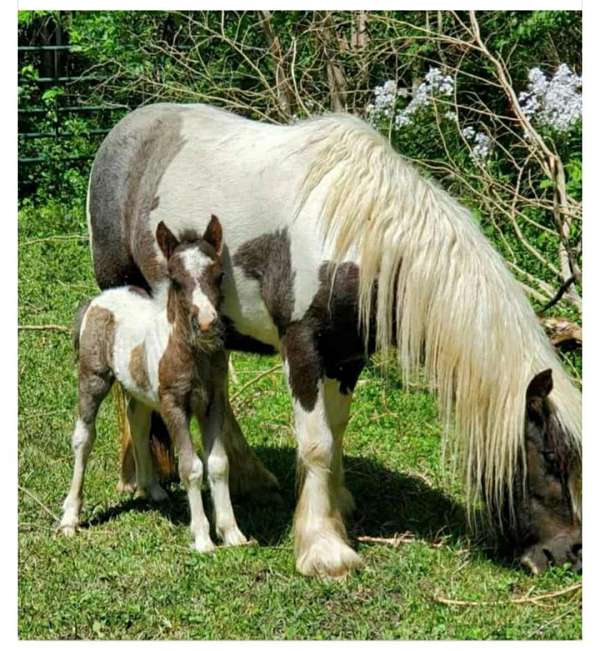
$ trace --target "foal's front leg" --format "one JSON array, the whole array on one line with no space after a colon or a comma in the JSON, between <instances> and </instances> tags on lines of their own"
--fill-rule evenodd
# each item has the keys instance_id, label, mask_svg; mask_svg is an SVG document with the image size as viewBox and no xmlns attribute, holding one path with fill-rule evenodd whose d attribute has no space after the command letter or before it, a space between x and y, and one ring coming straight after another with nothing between
<instances>
[{"instance_id":1,"label":"foal's front leg","mask_svg":"<svg viewBox=\"0 0 600 651\"><path fill-rule=\"evenodd\" d=\"M187 492L190 507L191 519L190 527L194 541L194 548L201 553L209 553L214 551L215 546L210 537L210 526L204 510L201 491L203 476L203 466L202 462L195 452L189 430L189 414L171 397L161 398L161 415L165 422L177 449L179 458L178 465L180 478Z\"/></svg>"}]
</instances>

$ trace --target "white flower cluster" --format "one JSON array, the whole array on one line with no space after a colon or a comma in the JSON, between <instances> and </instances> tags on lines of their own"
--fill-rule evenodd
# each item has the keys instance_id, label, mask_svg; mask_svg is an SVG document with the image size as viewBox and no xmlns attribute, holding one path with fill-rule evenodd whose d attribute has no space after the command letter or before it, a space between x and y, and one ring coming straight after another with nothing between
<instances>
[{"instance_id":1,"label":"white flower cluster","mask_svg":"<svg viewBox=\"0 0 600 651\"><path fill-rule=\"evenodd\" d=\"M367 113L370 117L371 121L375 122L382 117L391 118L393 115L397 97L405 97L408 93L406 89L398 89L396 81L392 80L388 80L381 86L374 87L374 101L367 106Z\"/></svg>"},{"instance_id":2,"label":"white flower cluster","mask_svg":"<svg viewBox=\"0 0 600 651\"><path fill-rule=\"evenodd\" d=\"M395 119L395 123L396 127L400 128L410 123L412 116L422 108L430 104L434 96L439 95L447 96L452 94L454 90L454 81L452 77L448 75L443 75L439 68L430 68L428 72L425 76L425 81L419 85L415 91L411 100L404 110L398 113Z\"/></svg>"},{"instance_id":3,"label":"white flower cluster","mask_svg":"<svg viewBox=\"0 0 600 651\"><path fill-rule=\"evenodd\" d=\"M423 81L414 92L411 100L405 108L394 116L397 97L407 97L409 92L405 89L399 89L395 81L390 80L374 89L374 101L367 106L367 113L373 124L383 117L393 119L396 127L400 128L410 123L413 115L422 108L431 103L433 97L437 95L451 95L454 90L454 81L451 76L443 74L439 68L430 68Z\"/></svg>"},{"instance_id":4,"label":"white flower cluster","mask_svg":"<svg viewBox=\"0 0 600 651\"><path fill-rule=\"evenodd\" d=\"M541 125L553 128L560 132L567 132L582 116L582 81L580 76L570 70L566 64L560 64L552 78L548 79L542 70L536 67L531 69L528 74L529 83L526 91L520 93L519 102L525 114L536 121Z\"/></svg>"},{"instance_id":5,"label":"white flower cluster","mask_svg":"<svg viewBox=\"0 0 600 651\"><path fill-rule=\"evenodd\" d=\"M464 138L471 143L470 152L470 156L474 162L482 164L486 162L492 152L493 141L491 137L485 133L480 131L476 131L472 126L466 126L461 132Z\"/></svg>"}]
</instances>

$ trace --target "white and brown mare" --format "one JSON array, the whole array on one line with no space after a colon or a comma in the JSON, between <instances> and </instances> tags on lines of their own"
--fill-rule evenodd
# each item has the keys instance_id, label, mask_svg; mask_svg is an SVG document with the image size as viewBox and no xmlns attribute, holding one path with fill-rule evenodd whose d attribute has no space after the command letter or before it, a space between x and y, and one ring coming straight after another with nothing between
<instances>
[{"instance_id":1,"label":"white and brown mare","mask_svg":"<svg viewBox=\"0 0 600 651\"><path fill-rule=\"evenodd\" d=\"M203 508L201 489L205 466L213 500L216 532L225 545L245 544L247 540L237 526L230 498L228 461L222 435L225 406L226 356L224 351L218 312L221 295L222 266L221 261L222 231L218 219L213 215L202 238L188 231L179 241L161 221L156 228L157 244L166 261L168 282L165 294L151 297L139 287L129 286L105 290L80 310L74 331L74 341L79 364L78 415L72 440L75 463L72 484L63 506L61 529L65 535L73 535L79 524L85 470L95 437L95 421L100 406L116 379L130 396L129 417L132 427L138 495L159 501L168 497L156 479L150 454L149 435L152 411L158 412L164 421L179 454L179 474L187 491L191 515L191 529L196 550L207 553L214 550L209 524ZM193 447L189 428L192 415L198 415L202 427L205 463L200 460Z\"/></svg>"},{"instance_id":2,"label":"white and brown mare","mask_svg":"<svg viewBox=\"0 0 600 651\"><path fill-rule=\"evenodd\" d=\"M344 484L342 441L358 376L372 350L395 350L398 363L406 378L423 367L444 414L453 456L463 464L468 500L483 496L491 514L515 535L515 545L525 550L523 561L537 573L550 562L579 561L581 554L581 434L580 395L559 363L519 285L478 228L470 214L438 186L422 177L367 124L348 115L330 115L289 126L263 125L205 105L159 104L138 109L123 119L106 138L95 159L87 198L95 276L102 289L133 282L158 293L167 281L167 265L153 234L162 219L175 234L206 226L203 215L219 214L226 232L222 310L228 350L280 351L292 394L301 481L294 523L296 565L301 573L339 576L360 565L361 559L348 543L343 516L353 508L353 499ZM245 442L230 406L226 406L225 438L238 488L273 488L275 479L262 467Z\"/></svg>"}]
</instances>

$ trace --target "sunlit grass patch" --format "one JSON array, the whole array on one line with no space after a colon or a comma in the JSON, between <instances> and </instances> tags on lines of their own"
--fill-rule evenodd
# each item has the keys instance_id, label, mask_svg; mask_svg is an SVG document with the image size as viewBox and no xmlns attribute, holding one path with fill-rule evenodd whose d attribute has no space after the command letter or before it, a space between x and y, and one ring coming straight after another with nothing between
<instances>
[{"instance_id":1,"label":"sunlit grass patch","mask_svg":"<svg viewBox=\"0 0 600 651\"><path fill-rule=\"evenodd\" d=\"M365 560L365 569L341 582L307 579L295 573L291 529L294 501L295 455L289 396L279 369L248 385L280 360L236 353L232 356L238 382L231 387L235 409L247 438L282 484L283 504L269 507L240 500L235 506L241 529L261 544L237 549L221 549L208 558L192 552L185 495L178 485L169 486L170 503L161 510L117 493L118 439L112 401L108 399L101 410L97 439L87 474L82 531L73 539L63 539L54 532L71 473L70 439L76 396L76 377L69 335L63 332L22 330L19 335L19 630L20 638L165 639L404 639L581 638L581 593L577 589L539 602L521 599L562 590L579 580L565 569L554 569L538 579L494 555L487 539L467 532L459 487L440 464L440 429L434 401L423 391L403 391L392 371L386 379L374 363L361 375L345 442L347 481L359 507L348 532ZM76 238L24 243L32 238L83 233L81 214L71 221L48 209L21 213L19 259L20 285L19 323L70 326L77 304L96 292L86 240ZM461 602L491 602L489 606L446 604L439 598Z\"/></svg>"}]
</instances>

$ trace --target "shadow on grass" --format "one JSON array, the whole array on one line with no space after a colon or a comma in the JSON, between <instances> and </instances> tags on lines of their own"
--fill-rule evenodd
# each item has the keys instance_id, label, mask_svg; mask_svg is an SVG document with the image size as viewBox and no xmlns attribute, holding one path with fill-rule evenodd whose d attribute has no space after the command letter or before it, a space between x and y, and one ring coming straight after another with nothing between
<instances>
[{"instance_id":1,"label":"shadow on grass","mask_svg":"<svg viewBox=\"0 0 600 651\"><path fill-rule=\"evenodd\" d=\"M186 494L175 483L168 487L169 500L161 503L153 503L141 498L135 498L131 496L123 495L120 502L101 511L97 512L90 518L80 524L80 529L88 529L108 523L127 513L132 512L142 513L146 512L159 511L173 524L178 525L189 523L189 512Z\"/></svg>"},{"instance_id":2,"label":"shadow on grass","mask_svg":"<svg viewBox=\"0 0 600 651\"><path fill-rule=\"evenodd\" d=\"M464 509L444 493L431 487L418 477L396 472L371 459L349 456L345 456L344 461L347 486L353 494L356 504L356 511L348 523L351 538L364 535L386 537L409 530L417 538L430 541L437 540L441 534L457 541L468 536ZM265 464L280 480L283 505L273 507L256 504L247 499L240 503L236 511L241 522L261 544L277 545L289 534L296 500L295 491L295 449L259 447L255 451Z\"/></svg>"},{"instance_id":3,"label":"shadow on grass","mask_svg":"<svg viewBox=\"0 0 600 651\"><path fill-rule=\"evenodd\" d=\"M390 470L378 462L365 458L346 456L344 460L346 475L346 484L355 498L356 511L348 523L350 539L365 535L377 537L391 537L395 534L408 532L418 539L428 542L438 542L442 536L447 544L472 544L496 562L503 564L512 563L512 559L496 547L490 536L472 536L467 526L465 509L445 493L430 486L418 477ZM260 459L279 479L281 486L281 500L264 503L250 497L235 500L234 504L239 526L248 535L255 538L259 544L270 546L279 545L289 537L295 503L295 448L258 447L254 448ZM169 500L159 505L149 503L144 500L124 497L121 502L97 514L81 526L87 528L97 526L118 518L122 514L133 511L142 512L158 510L175 525L188 525L189 513L186 494L179 483L173 482L166 487L169 493ZM209 496L205 493L205 506L210 504Z\"/></svg>"}]
</instances>

